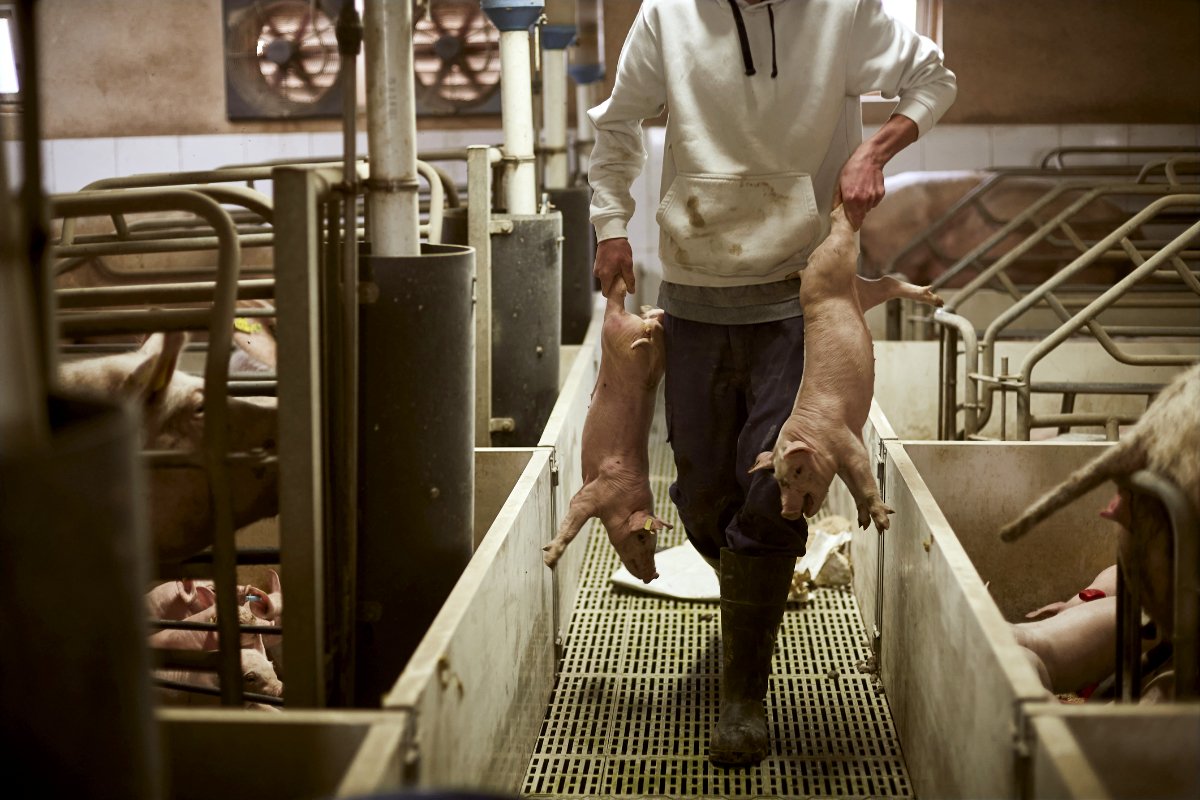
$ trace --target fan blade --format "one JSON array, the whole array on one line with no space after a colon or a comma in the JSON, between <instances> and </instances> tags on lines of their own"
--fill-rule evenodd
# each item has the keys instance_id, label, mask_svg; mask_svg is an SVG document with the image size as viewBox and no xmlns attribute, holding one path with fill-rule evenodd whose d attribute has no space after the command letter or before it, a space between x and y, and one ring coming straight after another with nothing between
<instances>
[{"instance_id":1,"label":"fan blade","mask_svg":"<svg viewBox=\"0 0 1200 800\"><path fill-rule=\"evenodd\" d=\"M465 38L464 34L468 32L472 29L474 21L478 18L481 12L481 8L480 4L476 3L471 5L469 12L464 18L456 33L459 38Z\"/></svg>"}]
</instances>

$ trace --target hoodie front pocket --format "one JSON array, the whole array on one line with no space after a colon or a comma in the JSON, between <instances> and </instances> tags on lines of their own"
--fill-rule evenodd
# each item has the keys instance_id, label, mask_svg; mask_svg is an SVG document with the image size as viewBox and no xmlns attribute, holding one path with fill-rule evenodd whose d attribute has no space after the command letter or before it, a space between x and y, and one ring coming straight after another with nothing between
<instances>
[{"instance_id":1,"label":"hoodie front pocket","mask_svg":"<svg viewBox=\"0 0 1200 800\"><path fill-rule=\"evenodd\" d=\"M656 218L664 234L662 257L666 260L710 275L764 277L812 246L821 229L810 175L801 173L779 173L759 176L742 176L677 174L658 209Z\"/></svg>"}]
</instances>

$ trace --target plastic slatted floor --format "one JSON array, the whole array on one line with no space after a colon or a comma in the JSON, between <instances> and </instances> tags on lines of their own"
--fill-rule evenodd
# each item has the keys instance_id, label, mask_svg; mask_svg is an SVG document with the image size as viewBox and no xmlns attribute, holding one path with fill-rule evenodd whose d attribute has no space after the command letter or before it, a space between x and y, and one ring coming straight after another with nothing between
<instances>
[{"instance_id":1,"label":"plastic slatted floor","mask_svg":"<svg viewBox=\"0 0 1200 800\"><path fill-rule=\"evenodd\" d=\"M767 697L773 752L760 766L744 770L721 770L707 762L707 748L718 706L720 649L718 605L678 601L612 589L608 578L620 563L597 520L591 531L578 602L568 632L557 682L524 783L523 796L538 798L679 798L913 797L913 793L887 702L857 665L867 657L866 637L852 593L818 589L808 605L790 604L784 618ZM652 483L659 513L676 527L659 538L662 547L683 543L684 535L666 491L674 471L660 412L651 436Z\"/></svg>"}]
</instances>

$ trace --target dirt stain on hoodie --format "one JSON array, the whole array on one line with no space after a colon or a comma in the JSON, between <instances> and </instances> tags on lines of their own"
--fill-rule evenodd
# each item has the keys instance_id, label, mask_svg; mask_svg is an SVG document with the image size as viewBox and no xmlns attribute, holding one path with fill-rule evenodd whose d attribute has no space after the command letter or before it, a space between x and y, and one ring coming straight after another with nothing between
<instances>
[{"instance_id":1,"label":"dirt stain on hoodie","mask_svg":"<svg viewBox=\"0 0 1200 800\"><path fill-rule=\"evenodd\" d=\"M693 194L686 200L686 211L690 225L695 228L701 228L705 227L707 223L699 211L699 198Z\"/></svg>"}]
</instances>

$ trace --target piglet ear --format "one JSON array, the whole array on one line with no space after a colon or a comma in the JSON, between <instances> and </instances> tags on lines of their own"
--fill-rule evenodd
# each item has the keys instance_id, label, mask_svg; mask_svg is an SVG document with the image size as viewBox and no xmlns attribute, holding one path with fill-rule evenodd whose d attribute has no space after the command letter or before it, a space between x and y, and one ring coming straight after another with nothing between
<instances>
[{"instance_id":1,"label":"piglet ear","mask_svg":"<svg viewBox=\"0 0 1200 800\"><path fill-rule=\"evenodd\" d=\"M275 594L281 593L281 582L277 572L273 569L269 569L270 580L269 589L270 593Z\"/></svg>"},{"instance_id":2,"label":"piglet ear","mask_svg":"<svg viewBox=\"0 0 1200 800\"><path fill-rule=\"evenodd\" d=\"M771 451L765 451L760 453L754 463L748 471L750 473L762 470L768 470L773 469L773 457Z\"/></svg>"},{"instance_id":3,"label":"piglet ear","mask_svg":"<svg viewBox=\"0 0 1200 800\"><path fill-rule=\"evenodd\" d=\"M795 440L788 443L782 452L783 457L787 458L791 456L806 452L813 453L813 448L800 440Z\"/></svg>"},{"instance_id":4,"label":"piglet ear","mask_svg":"<svg viewBox=\"0 0 1200 800\"><path fill-rule=\"evenodd\" d=\"M202 584L198 584L195 586L197 597L197 604L201 610L214 606L216 602L216 596L213 588Z\"/></svg>"},{"instance_id":5,"label":"piglet ear","mask_svg":"<svg viewBox=\"0 0 1200 800\"><path fill-rule=\"evenodd\" d=\"M263 637L260 633L253 637L253 649L265 657L266 655L265 647Z\"/></svg>"},{"instance_id":6,"label":"piglet ear","mask_svg":"<svg viewBox=\"0 0 1200 800\"><path fill-rule=\"evenodd\" d=\"M260 589L248 585L246 594L249 599L248 604L252 614L259 619L269 621L272 617L274 610L274 604L270 597Z\"/></svg>"}]
</instances>

